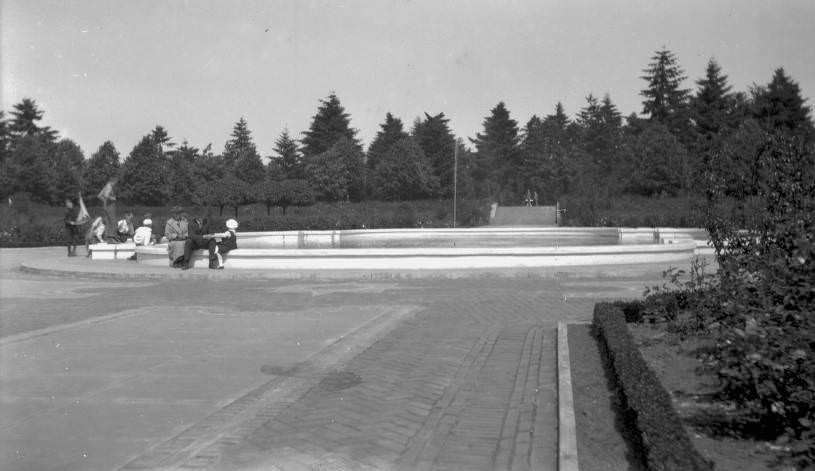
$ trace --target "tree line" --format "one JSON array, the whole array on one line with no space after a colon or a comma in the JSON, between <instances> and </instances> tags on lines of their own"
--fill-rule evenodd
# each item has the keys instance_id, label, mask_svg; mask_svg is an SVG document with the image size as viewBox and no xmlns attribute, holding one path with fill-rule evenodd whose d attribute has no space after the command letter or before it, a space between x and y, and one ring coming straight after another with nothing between
<instances>
[{"instance_id":1,"label":"tree line","mask_svg":"<svg viewBox=\"0 0 815 471\"><path fill-rule=\"evenodd\" d=\"M500 101L483 120L483 129L467 142L453 134L444 112L415 119L408 130L402 120L388 112L366 151L340 99L333 93L322 99L308 129L297 139L286 130L277 137L272 153L264 164L245 118L238 119L221 153L214 153L211 144L199 149L185 141L177 145L161 125L142 137L124 160L110 140L103 143L87 160L73 140L60 139L56 130L38 124L44 113L30 97L15 105L7 118L0 110L0 186L3 198L24 192L33 200L56 205L79 192L94 196L110 178L118 178L118 196L127 203L154 206L173 204L233 207L262 201L269 208L311 204L315 201L407 200L452 197L456 172L456 191L461 199L498 201L502 204L519 204L526 189L533 189L547 205L566 195L606 198L622 194L657 196L702 193L701 175L715 154L730 156L716 159L716 165L733 167L734 175L743 173L764 133L784 134L812 146L815 136L810 110L797 83L781 68L776 69L767 85L754 85L746 92L734 92L716 59L709 59L704 75L695 81L695 90L682 87L687 78L674 53L664 48L655 52L643 73L642 112L623 117L607 93L601 98L589 93L584 106L571 119L559 102L550 114L531 116L522 127Z\"/></svg>"}]
</instances>

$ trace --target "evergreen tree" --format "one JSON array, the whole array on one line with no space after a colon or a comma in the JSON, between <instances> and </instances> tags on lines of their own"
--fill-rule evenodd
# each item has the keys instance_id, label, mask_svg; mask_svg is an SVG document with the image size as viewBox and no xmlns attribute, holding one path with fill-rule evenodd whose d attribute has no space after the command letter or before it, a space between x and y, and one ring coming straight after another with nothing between
<instances>
[{"instance_id":1,"label":"evergreen tree","mask_svg":"<svg viewBox=\"0 0 815 471\"><path fill-rule=\"evenodd\" d=\"M7 164L3 170L7 177L13 184L5 191L8 195L18 192L24 192L30 195L31 200L48 204L52 202L53 194L52 187L56 177L50 157L54 149L54 143L48 135L36 133L29 135L20 135L14 139L13 149Z\"/></svg>"},{"instance_id":2,"label":"evergreen tree","mask_svg":"<svg viewBox=\"0 0 815 471\"><path fill-rule=\"evenodd\" d=\"M445 117L444 113L440 113L434 116L425 113L425 120L416 120L411 133L412 137L422 150L430 162L434 175L438 178L440 195L444 197L451 197L453 192L453 178L454 156L456 143L455 138L448 126L449 119Z\"/></svg>"},{"instance_id":3,"label":"evergreen tree","mask_svg":"<svg viewBox=\"0 0 815 471\"><path fill-rule=\"evenodd\" d=\"M806 105L797 82L787 75L783 68L777 68L770 83L764 87L755 87L752 91L753 99L752 116L768 132L780 132L789 136L797 136L806 141L815 138L815 129L810 114L810 107Z\"/></svg>"},{"instance_id":4,"label":"evergreen tree","mask_svg":"<svg viewBox=\"0 0 815 471\"><path fill-rule=\"evenodd\" d=\"M303 159L297 144L289 135L288 130L284 130L275 141L275 146L273 150L276 155L276 161L279 166L280 178L285 179L303 179L305 176Z\"/></svg>"},{"instance_id":5,"label":"evergreen tree","mask_svg":"<svg viewBox=\"0 0 815 471\"><path fill-rule=\"evenodd\" d=\"M685 79L684 71L678 64L675 55L671 52L663 48L651 58L653 62L643 71L645 75L641 76L649 85L639 93L645 98L643 102L643 113L648 116L651 121L665 125L671 133L683 142L692 142L692 137L689 119L689 103L690 89L679 88Z\"/></svg>"},{"instance_id":6,"label":"evergreen tree","mask_svg":"<svg viewBox=\"0 0 815 471\"><path fill-rule=\"evenodd\" d=\"M138 204L150 206L161 206L169 203L170 191L170 185L167 161L159 153L161 146L154 141L152 133L143 137L141 141L134 148L122 166L121 180L118 185L120 198L132 204Z\"/></svg>"},{"instance_id":7,"label":"evergreen tree","mask_svg":"<svg viewBox=\"0 0 815 471\"><path fill-rule=\"evenodd\" d=\"M351 171L337 149L333 147L327 151L313 156L306 156L305 161L306 174L317 199L325 201L340 201L348 198L352 179Z\"/></svg>"},{"instance_id":8,"label":"evergreen tree","mask_svg":"<svg viewBox=\"0 0 815 471\"><path fill-rule=\"evenodd\" d=\"M648 196L667 195L675 195L683 185L683 178L687 178L687 169L682 167L687 160L686 150L666 126L658 123L645 122L640 133L627 135L625 142L627 155L627 165L624 173L627 177L626 192Z\"/></svg>"},{"instance_id":9,"label":"evergreen tree","mask_svg":"<svg viewBox=\"0 0 815 471\"><path fill-rule=\"evenodd\" d=\"M302 152L305 157L314 156L328 151L341 137L345 138L361 151L361 146L356 137L357 131L350 127L350 115L345 110L337 96L332 92L327 98L321 101L317 113L313 118L309 130L304 132L304 137L302 141Z\"/></svg>"},{"instance_id":10,"label":"evergreen tree","mask_svg":"<svg viewBox=\"0 0 815 471\"><path fill-rule=\"evenodd\" d=\"M168 167L169 171L170 199L173 204L187 205L193 203L195 199L194 192L199 179L196 170L197 162L200 158L199 149L191 146L185 140L169 157Z\"/></svg>"},{"instance_id":11,"label":"evergreen tree","mask_svg":"<svg viewBox=\"0 0 815 471\"><path fill-rule=\"evenodd\" d=\"M561 196L570 192L576 179L577 171L575 167L573 147L573 138L576 128L566 115L562 104L557 102L554 114L546 115L541 124L542 132L544 137L542 150L544 158L548 159L548 166L551 172L550 179L547 186L538 193L545 195L548 200L556 200Z\"/></svg>"},{"instance_id":12,"label":"evergreen tree","mask_svg":"<svg viewBox=\"0 0 815 471\"><path fill-rule=\"evenodd\" d=\"M44 137L46 142L52 143L56 141L57 137L57 132L49 127L41 127L36 124L43 118L44 111L39 110L35 101L29 98L25 98L19 103L14 106L14 111L11 112L11 119L9 129L12 135L18 137L40 135Z\"/></svg>"},{"instance_id":13,"label":"evergreen tree","mask_svg":"<svg viewBox=\"0 0 815 471\"><path fill-rule=\"evenodd\" d=\"M5 113L0 109L0 165L6 162L10 155L12 137L9 125L5 117Z\"/></svg>"},{"instance_id":14,"label":"evergreen tree","mask_svg":"<svg viewBox=\"0 0 815 471\"><path fill-rule=\"evenodd\" d=\"M421 149L412 138L408 136L390 146L386 152L377 160L376 166L372 171L373 192L376 197L386 200L409 200L434 196L438 191L438 178L433 174L429 161Z\"/></svg>"},{"instance_id":15,"label":"evergreen tree","mask_svg":"<svg viewBox=\"0 0 815 471\"><path fill-rule=\"evenodd\" d=\"M511 118L503 102L499 102L491 111L491 115L483 120L484 133L476 133L476 139L471 140L476 148L476 167L480 168L479 175L485 177L484 181L478 182L487 188L487 192L490 197L504 203L521 199L525 189L519 186L521 159L517 122Z\"/></svg>"},{"instance_id":16,"label":"evergreen tree","mask_svg":"<svg viewBox=\"0 0 815 471\"><path fill-rule=\"evenodd\" d=\"M52 162L53 174L55 177L52 187L51 203L58 204L67 197L76 198L82 187L82 182L85 166L85 160L84 155L80 147L71 140L66 138L61 140L55 145L52 157Z\"/></svg>"},{"instance_id":17,"label":"evergreen tree","mask_svg":"<svg viewBox=\"0 0 815 471\"><path fill-rule=\"evenodd\" d=\"M120 156L114 145L111 141L105 141L91 157L86 164L83 179L83 194L88 195L96 195L111 178L118 176L121 167Z\"/></svg>"},{"instance_id":18,"label":"evergreen tree","mask_svg":"<svg viewBox=\"0 0 815 471\"><path fill-rule=\"evenodd\" d=\"M591 94L586 98L587 104L577 115L576 122L579 128L579 138L576 146L579 153L580 180L584 183L584 191L591 195L607 195L609 190L615 190L615 180L609 177L616 169L622 137L622 118L607 93L600 102Z\"/></svg>"},{"instance_id":19,"label":"evergreen tree","mask_svg":"<svg viewBox=\"0 0 815 471\"><path fill-rule=\"evenodd\" d=\"M366 163L369 169L374 169L382 158L394 144L408 137L408 133L404 131L403 124L399 118L395 118L390 112L386 113L385 122L380 125L381 129L377 134L368 149Z\"/></svg>"},{"instance_id":20,"label":"evergreen tree","mask_svg":"<svg viewBox=\"0 0 815 471\"><path fill-rule=\"evenodd\" d=\"M265 177L265 168L251 136L251 132L245 119L241 117L234 127L231 135L231 139L226 142L224 153L224 159L228 168L231 168L237 178L251 185L262 181Z\"/></svg>"}]
</instances>

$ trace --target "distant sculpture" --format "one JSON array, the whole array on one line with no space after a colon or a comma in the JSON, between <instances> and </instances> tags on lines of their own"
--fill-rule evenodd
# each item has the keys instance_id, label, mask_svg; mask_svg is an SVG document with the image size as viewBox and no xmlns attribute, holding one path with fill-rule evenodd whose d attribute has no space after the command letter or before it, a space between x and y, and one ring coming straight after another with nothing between
<instances>
[{"instance_id":1,"label":"distant sculpture","mask_svg":"<svg viewBox=\"0 0 815 471\"><path fill-rule=\"evenodd\" d=\"M114 177L107 182L96 197L102 201L105 220L105 237L107 238L116 236L116 224L117 220L116 215L116 198L114 192L114 188L118 181L118 179Z\"/></svg>"}]
</instances>

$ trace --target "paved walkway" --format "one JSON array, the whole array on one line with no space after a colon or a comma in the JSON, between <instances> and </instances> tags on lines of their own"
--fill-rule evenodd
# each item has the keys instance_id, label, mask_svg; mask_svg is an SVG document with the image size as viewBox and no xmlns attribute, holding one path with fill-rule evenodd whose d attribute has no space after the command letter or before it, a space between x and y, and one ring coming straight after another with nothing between
<instances>
[{"instance_id":1,"label":"paved walkway","mask_svg":"<svg viewBox=\"0 0 815 471\"><path fill-rule=\"evenodd\" d=\"M663 267L633 266L542 272L395 274L345 274L345 280L312 280L322 274L278 274L197 270L186 272L141 267L128 262L96 262L62 257L61 249L0 250L0 469L304 469L557 469L555 338L557 321L587 321L598 298L637 297L645 286L658 280Z\"/></svg>"}]
</instances>

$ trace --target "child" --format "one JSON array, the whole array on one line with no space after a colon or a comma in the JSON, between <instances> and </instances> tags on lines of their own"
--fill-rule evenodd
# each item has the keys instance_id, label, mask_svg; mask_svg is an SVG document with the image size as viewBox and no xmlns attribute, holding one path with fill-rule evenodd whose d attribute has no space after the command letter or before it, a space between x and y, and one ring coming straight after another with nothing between
<instances>
[{"instance_id":1,"label":"child","mask_svg":"<svg viewBox=\"0 0 815 471\"><path fill-rule=\"evenodd\" d=\"M91 224L90 227L85 236L86 258L91 256L90 244L102 243L104 241L105 225L101 216L97 216Z\"/></svg>"},{"instance_id":2,"label":"child","mask_svg":"<svg viewBox=\"0 0 815 471\"><path fill-rule=\"evenodd\" d=\"M227 254L228 252L237 248L237 239L236 230L238 227L238 222L234 219L228 219L225 224L227 229L225 232L205 235L204 239L215 239L216 243L208 243L210 261L209 268L214 269L224 269L222 255Z\"/></svg>"},{"instance_id":3,"label":"child","mask_svg":"<svg viewBox=\"0 0 815 471\"><path fill-rule=\"evenodd\" d=\"M134 243L138 246L142 246L153 245L155 242L155 237L152 233L152 220L148 218L143 220L143 225L138 228L135 232L133 237Z\"/></svg>"}]
</instances>

